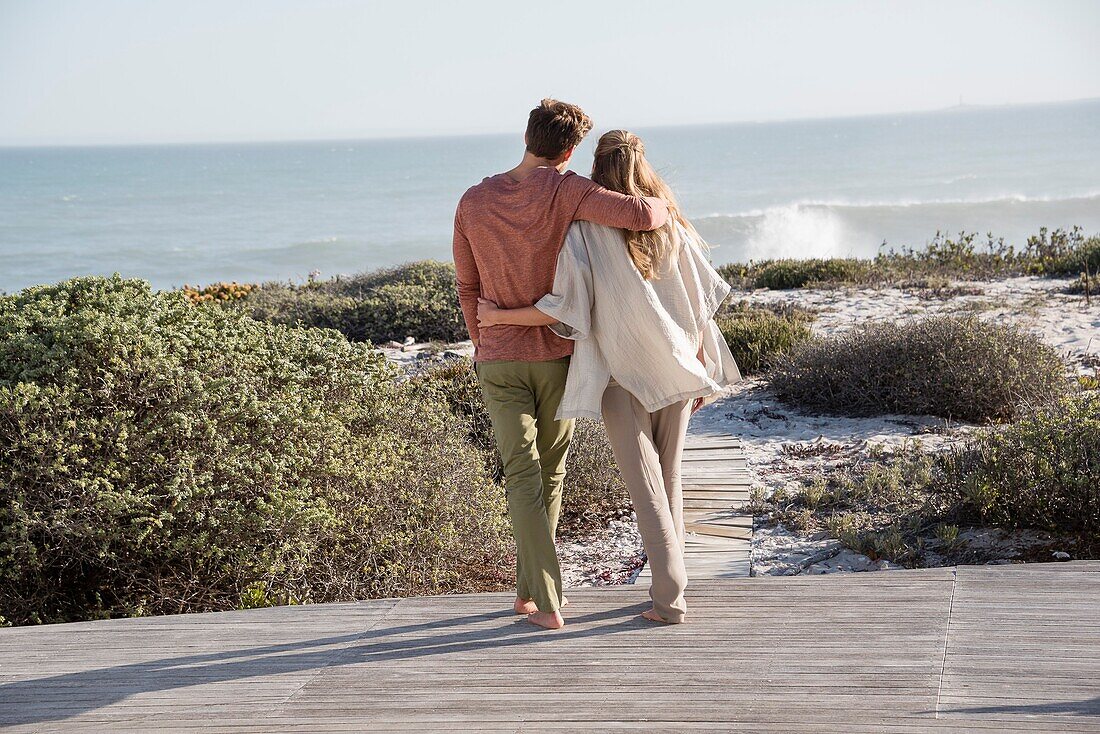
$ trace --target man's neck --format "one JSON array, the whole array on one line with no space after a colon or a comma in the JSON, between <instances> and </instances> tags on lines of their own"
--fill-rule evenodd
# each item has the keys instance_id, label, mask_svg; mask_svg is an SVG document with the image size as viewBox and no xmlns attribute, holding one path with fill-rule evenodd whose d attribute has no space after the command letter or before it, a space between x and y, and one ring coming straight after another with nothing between
<instances>
[{"instance_id":1,"label":"man's neck","mask_svg":"<svg viewBox=\"0 0 1100 734\"><path fill-rule=\"evenodd\" d=\"M540 168L554 168L560 172L564 171L568 164L568 159L560 161L555 161L535 156L529 152L525 152L524 156L520 163L512 169L506 172L506 175L518 182L524 180L536 170Z\"/></svg>"}]
</instances>

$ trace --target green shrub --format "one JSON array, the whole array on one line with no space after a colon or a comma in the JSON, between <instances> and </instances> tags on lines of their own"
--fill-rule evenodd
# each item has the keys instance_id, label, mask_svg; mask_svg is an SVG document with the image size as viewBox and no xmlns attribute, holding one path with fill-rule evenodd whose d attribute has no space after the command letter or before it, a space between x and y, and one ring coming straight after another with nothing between
<instances>
[{"instance_id":1,"label":"green shrub","mask_svg":"<svg viewBox=\"0 0 1100 734\"><path fill-rule=\"evenodd\" d=\"M215 610L274 603L332 601L378 596L499 588L507 571L502 499L479 454L466 440L467 426L435 398L408 390L378 355L330 330L294 329L255 321L235 309L192 306L182 293L153 293L145 282L110 278L81 278L0 298L0 603L0 614L17 623L63 621L112 616Z\"/></svg>"},{"instance_id":2,"label":"green shrub","mask_svg":"<svg viewBox=\"0 0 1100 734\"><path fill-rule=\"evenodd\" d=\"M449 342L464 340L467 336L457 297L453 264L430 261L420 261L398 267L299 285L268 282L249 295L245 306L254 318L275 323L336 329L352 340L379 343L413 337L420 341L435 340Z\"/></svg>"},{"instance_id":3,"label":"green shrub","mask_svg":"<svg viewBox=\"0 0 1100 734\"><path fill-rule=\"evenodd\" d=\"M427 369L410 377L408 389L421 394L429 394L447 406L450 411L460 419L467 428L467 438L482 454L486 469L495 480L501 481L503 477L502 463L496 447L489 415L484 402L480 385L471 360L466 358L458 358Z\"/></svg>"},{"instance_id":4,"label":"green shrub","mask_svg":"<svg viewBox=\"0 0 1100 734\"><path fill-rule=\"evenodd\" d=\"M938 316L907 323L879 322L860 325L840 334L803 341L781 357L769 378L778 398L799 408L837 414L862 416L892 413L931 415L970 421L1009 420L1019 416L1022 406L1042 404L1060 395L1067 389L1066 367L1056 352L1037 337L1010 326L988 323L973 317Z\"/></svg>"},{"instance_id":5,"label":"green shrub","mask_svg":"<svg viewBox=\"0 0 1100 734\"><path fill-rule=\"evenodd\" d=\"M1100 533L1100 394L1081 394L1063 398L1059 402L1002 429L984 432L959 449L950 452L944 456L942 488L964 508L967 519L993 525Z\"/></svg>"},{"instance_id":6,"label":"green shrub","mask_svg":"<svg viewBox=\"0 0 1100 734\"><path fill-rule=\"evenodd\" d=\"M828 284L878 284L904 287L908 284L933 279L977 280L1024 275L1071 276L1087 271L1093 275L1100 271L1100 237L1085 237L1079 227L1049 231L1043 227L1037 236L1029 237L1025 246L1019 249L988 233L981 245L977 233L960 232L956 237L939 231L923 248L906 247L885 249L872 259L840 259L776 260L724 265L718 270L731 285L745 289L760 288L785 289Z\"/></svg>"},{"instance_id":7,"label":"green shrub","mask_svg":"<svg viewBox=\"0 0 1100 734\"><path fill-rule=\"evenodd\" d=\"M567 472L564 486L561 525L572 533L590 532L607 526L609 521L631 507L631 502L616 464L610 442L603 425L600 421L578 418L567 461Z\"/></svg>"},{"instance_id":8,"label":"green shrub","mask_svg":"<svg viewBox=\"0 0 1100 734\"><path fill-rule=\"evenodd\" d=\"M212 302L223 302L239 300L245 298L258 287L256 284L230 282L217 282L204 287L197 287L185 284L180 291L193 303L196 304Z\"/></svg>"},{"instance_id":9,"label":"green shrub","mask_svg":"<svg viewBox=\"0 0 1100 734\"><path fill-rule=\"evenodd\" d=\"M577 421L567 460L567 473L564 487L561 525L564 533L582 533L605 527L608 521L630 506L630 501L614 460L612 448L600 421L582 419ZM409 379L410 389L439 396L470 429L469 441L483 452L485 465L498 481L503 481L503 469L492 432L492 428L472 362L467 359L457 359L447 364L432 368Z\"/></svg>"},{"instance_id":10,"label":"green shrub","mask_svg":"<svg viewBox=\"0 0 1100 734\"><path fill-rule=\"evenodd\" d=\"M1100 296L1100 276L1090 273L1087 277L1083 272L1077 279L1070 282L1066 287L1064 292L1069 295L1080 295L1090 299L1095 296Z\"/></svg>"},{"instance_id":11,"label":"green shrub","mask_svg":"<svg viewBox=\"0 0 1100 734\"><path fill-rule=\"evenodd\" d=\"M997 547L969 546L959 528L974 526L1049 530L1054 547L1077 548L1082 557L1094 557L1100 545L1100 395L1086 392L1069 395L1026 415L1019 422L977 430L946 450L929 450L916 441L892 451L873 450L868 458L828 469L827 476L805 478L797 488L778 487L770 497L754 496L754 510L803 533L823 530L849 548L874 558L884 558L910 566L922 564L925 547L934 549L937 561L980 563L1000 557Z\"/></svg>"},{"instance_id":12,"label":"green shrub","mask_svg":"<svg viewBox=\"0 0 1100 734\"><path fill-rule=\"evenodd\" d=\"M743 263L728 263L716 267L717 272L724 279L734 288L749 289L753 287L752 280L750 276L754 263L745 264Z\"/></svg>"},{"instance_id":13,"label":"green shrub","mask_svg":"<svg viewBox=\"0 0 1100 734\"><path fill-rule=\"evenodd\" d=\"M864 279L868 268L868 261L849 258L845 259L831 258L832 259L775 260L761 263L755 268L754 281L755 287L777 290L798 288L819 283L859 282Z\"/></svg>"},{"instance_id":14,"label":"green shrub","mask_svg":"<svg viewBox=\"0 0 1100 734\"><path fill-rule=\"evenodd\" d=\"M1086 238L1079 227L1075 227L1070 230L1056 229L1050 233L1046 228L1041 228L1039 234L1028 238L1023 255L1029 272L1042 275L1071 276L1082 274L1086 271L1094 277L1100 270L1100 236Z\"/></svg>"},{"instance_id":15,"label":"green shrub","mask_svg":"<svg viewBox=\"0 0 1100 734\"><path fill-rule=\"evenodd\" d=\"M457 593L504 588L512 584L511 545L503 491L485 467L483 453L469 442L469 426L436 397L410 390L403 383L385 414L385 422L373 438L370 455L360 458L367 481L364 495L347 497L351 509L368 508L361 527L345 522L338 525L345 544L335 544L335 559L321 564L339 583L345 575L366 570L364 593L342 595L348 598ZM342 574L337 560L346 567Z\"/></svg>"},{"instance_id":16,"label":"green shrub","mask_svg":"<svg viewBox=\"0 0 1100 734\"><path fill-rule=\"evenodd\" d=\"M744 374L751 374L765 369L777 358L811 337L812 314L805 311L790 309L778 311L748 306L744 301L724 309L717 315L716 322L739 367Z\"/></svg>"},{"instance_id":17,"label":"green shrub","mask_svg":"<svg viewBox=\"0 0 1100 734\"><path fill-rule=\"evenodd\" d=\"M882 251L872 260L871 271L877 281L884 282L908 281L933 276L966 279L977 279L1017 275L1027 272L1025 258L1010 245L1006 245L1003 239L987 234L984 249L979 249L977 233L960 232L955 238L938 230L934 237L921 249L906 247Z\"/></svg>"}]
</instances>

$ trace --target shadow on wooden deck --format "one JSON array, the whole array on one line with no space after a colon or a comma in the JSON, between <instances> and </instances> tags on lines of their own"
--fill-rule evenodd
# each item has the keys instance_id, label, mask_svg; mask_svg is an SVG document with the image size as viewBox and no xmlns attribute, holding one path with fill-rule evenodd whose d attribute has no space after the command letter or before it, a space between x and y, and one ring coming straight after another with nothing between
<instances>
[{"instance_id":1,"label":"shadow on wooden deck","mask_svg":"<svg viewBox=\"0 0 1100 734\"><path fill-rule=\"evenodd\" d=\"M655 626L636 617L647 605L644 587L573 590L566 629L552 634L538 630L508 612L509 594L411 598L0 630L0 726L12 731L538 731L781 731L848 732L976 730L1025 731L1100 731L1100 563L981 567L804 578L702 579L689 591L690 623L676 627Z\"/></svg>"}]
</instances>

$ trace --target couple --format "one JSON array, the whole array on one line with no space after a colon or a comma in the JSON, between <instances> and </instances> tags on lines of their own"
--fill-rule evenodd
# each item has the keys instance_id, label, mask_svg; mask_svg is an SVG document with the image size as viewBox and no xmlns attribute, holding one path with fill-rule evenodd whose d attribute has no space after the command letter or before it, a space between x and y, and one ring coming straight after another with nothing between
<instances>
[{"instance_id":1,"label":"couple","mask_svg":"<svg viewBox=\"0 0 1100 734\"><path fill-rule=\"evenodd\" d=\"M554 543L574 417L602 417L619 467L633 503L652 575L652 608L642 615L655 622L681 623L686 615L683 522L680 465L689 417L722 387L741 378L738 369L712 318L731 288L708 263L705 244L679 210L667 186L646 161L642 140L627 131L611 131L599 138L590 180L565 170L575 149L593 125L578 106L547 98L529 114L523 161L512 170L485 179L464 194L456 211L453 243L459 296L466 324L475 347L475 367L503 462L508 506L517 548L515 611L539 626L555 630L564 626L561 574Z\"/></svg>"}]
</instances>

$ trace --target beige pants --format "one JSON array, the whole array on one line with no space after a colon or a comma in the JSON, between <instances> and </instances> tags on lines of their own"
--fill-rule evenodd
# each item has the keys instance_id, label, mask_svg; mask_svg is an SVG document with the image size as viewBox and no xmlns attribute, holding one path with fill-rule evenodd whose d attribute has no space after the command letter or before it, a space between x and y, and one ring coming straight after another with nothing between
<instances>
[{"instance_id":1,"label":"beige pants","mask_svg":"<svg viewBox=\"0 0 1100 734\"><path fill-rule=\"evenodd\" d=\"M683 504L680 467L690 412L690 401L683 401L649 414L635 397L613 381L603 394L602 413L615 458L633 503L641 536L652 574L650 594L655 610L665 621L681 623L687 610L684 596L687 580L683 554L684 542Z\"/></svg>"}]
</instances>

